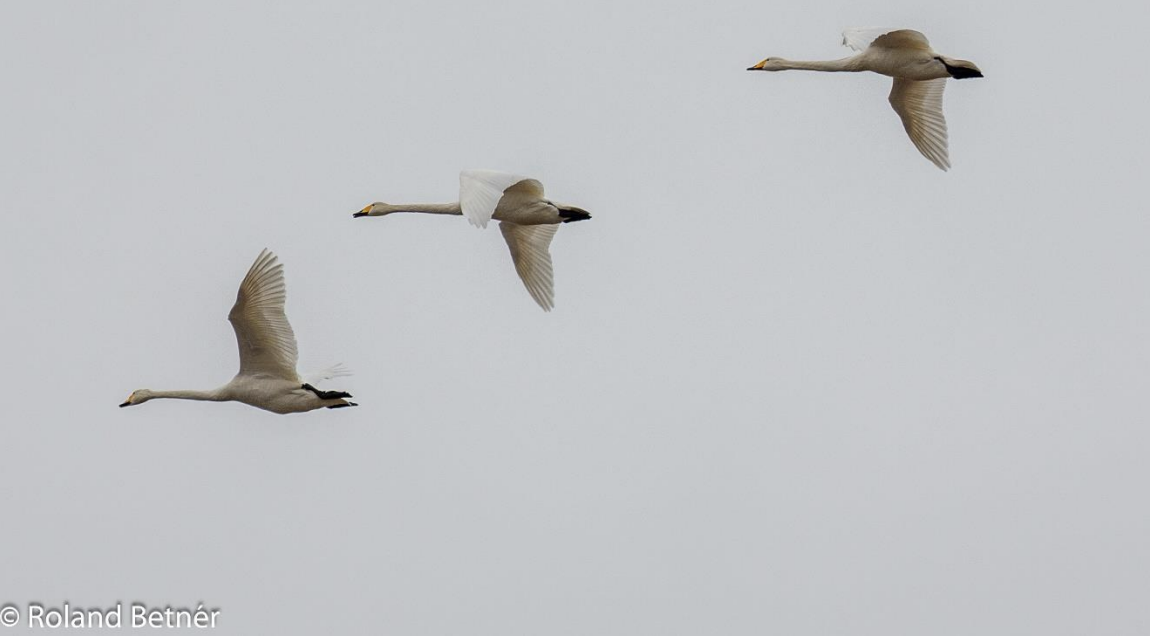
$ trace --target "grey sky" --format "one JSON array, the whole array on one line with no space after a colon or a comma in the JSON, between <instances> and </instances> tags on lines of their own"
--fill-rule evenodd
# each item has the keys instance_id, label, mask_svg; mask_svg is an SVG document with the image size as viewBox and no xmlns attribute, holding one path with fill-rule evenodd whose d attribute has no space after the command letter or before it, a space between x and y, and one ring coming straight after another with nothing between
<instances>
[{"instance_id":1,"label":"grey sky","mask_svg":"<svg viewBox=\"0 0 1150 636\"><path fill-rule=\"evenodd\" d=\"M4 84L0 183L6 406L0 467L0 603L206 605L222 608L220 634L1145 634L1150 628L1150 514L1147 510L1148 220L1144 191L1150 93L1139 69L1147 11L1137 3L962 2L532 2L7 3L0 31ZM357 375L330 386L352 391L361 408L281 417L236 404L164 402L116 409L133 389L214 388L237 370L234 336L225 319L241 277L263 246L281 256L304 371L344 361ZM742 69L766 56L836 59L844 26L917 27L942 53L977 62L987 78L951 83L945 96L954 170L943 174L915 151L886 101L890 80L873 75L751 74ZM591 210L593 221L564 226L554 241L557 310L544 315L524 291L497 230L477 231L457 217L350 218L368 202L453 201L460 168L501 169L540 178L551 197Z\"/></svg>"}]
</instances>

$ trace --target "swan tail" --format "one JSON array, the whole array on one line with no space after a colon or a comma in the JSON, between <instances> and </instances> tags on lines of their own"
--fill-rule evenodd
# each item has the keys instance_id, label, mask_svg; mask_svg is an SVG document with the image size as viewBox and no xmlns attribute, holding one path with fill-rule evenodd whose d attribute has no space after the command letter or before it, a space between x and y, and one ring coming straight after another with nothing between
<instances>
[{"instance_id":1,"label":"swan tail","mask_svg":"<svg viewBox=\"0 0 1150 636\"><path fill-rule=\"evenodd\" d=\"M569 206L563 206L558 208L558 213L564 223L588 220L592 218L588 212L580 208Z\"/></svg>"},{"instance_id":2,"label":"swan tail","mask_svg":"<svg viewBox=\"0 0 1150 636\"><path fill-rule=\"evenodd\" d=\"M979 78L984 77L980 69L973 63L969 61L941 57L935 58L942 63L951 77L956 79Z\"/></svg>"}]
</instances>

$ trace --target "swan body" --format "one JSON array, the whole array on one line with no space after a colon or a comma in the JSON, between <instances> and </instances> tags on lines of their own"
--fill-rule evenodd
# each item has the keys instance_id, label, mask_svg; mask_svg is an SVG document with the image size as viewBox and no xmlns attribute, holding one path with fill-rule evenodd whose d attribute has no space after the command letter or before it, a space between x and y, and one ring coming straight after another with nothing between
<instances>
[{"instance_id":1,"label":"swan body","mask_svg":"<svg viewBox=\"0 0 1150 636\"><path fill-rule=\"evenodd\" d=\"M554 308L553 271L549 247L559 224L590 219L590 214L579 208L553 202L545 198L543 185L537 180L517 175L487 170L467 170L460 173L460 200L455 203L394 205L380 202L373 203L352 215L356 218L401 213L419 213L464 216L473 226L485 228L491 219L499 221L501 233L507 243L517 272L531 296L545 312Z\"/></svg>"},{"instance_id":2,"label":"swan body","mask_svg":"<svg viewBox=\"0 0 1150 636\"><path fill-rule=\"evenodd\" d=\"M357 406L346 399L353 396L343 392L318 390L312 384L325 380L350 375L340 364L305 379L299 376L296 369L298 355L295 337L284 311L286 292L282 266L274 254L265 249L260 254L241 283L237 299L228 316L236 335L240 358L240 370L230 382L219 388L205 391L184 390L166 391L143 389L133 392L120 407L134 406L155 399L178 399L221 402L234 401L279 414L306 412L316 409Z\"/></svg>"},{"instance_id":3,"label":"swan body","mask_svg":"<svg viewBox=\"0 0 1150 636\"><path fill-rule=\"evenodd\" d=\"M889 101L900 118L911 141L922 154L942 170L950 169L947 126L942 109L943 92L947 78L960 79L983 77L979 68L972 62L947 57L935 52L923 34L909 29L881 29L849 29L844 32L843 44L859 52L854 56L832 61L804 62L775 57L768 58L747 69L755 71L806 70L829 72L873 72L895 78Z\"/></svg>"}]
</instances>

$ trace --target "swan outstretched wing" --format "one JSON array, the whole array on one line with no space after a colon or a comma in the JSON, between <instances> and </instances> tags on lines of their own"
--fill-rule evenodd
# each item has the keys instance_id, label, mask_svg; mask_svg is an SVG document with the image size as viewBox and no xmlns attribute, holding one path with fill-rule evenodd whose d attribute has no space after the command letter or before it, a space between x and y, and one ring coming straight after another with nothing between
<instances>
[{"instance_id":1,"label":"swan outstretched wing","mask_svg":"<svg viewBox=\"0 0 1150 636\"><path fill-rule=\"evenodd\" d=\"M235 332L239 349L241 375L263 375L295 381L299 379L296 367L298 357L296 339L284 311L286 296L283 267L273 253L265 249L260 254L241 283L235 304L228 315Z\"/></svg>"},{"instance_id":2,"label":"swan outstretched wing","mask_svg":"<svg viewBox=\"0 0 1150 636\"><path fill-rule=\"evenodd\" d=\"M901 119L905 129L911 140L920 152L942 170L949 170L947 125L943 113L943 97L946 78L922 81L895 79L889 98L890 103Z\"/></svg>"},{"instance_id":3,"label":"swan outstretched wing","mask_svg":"<svg viewBox=\"0 0 1150 636\"><path fill-rule=\"evenodd\" d=\"M843 33L843 45L860 52L871 46L890 48L931 49L926 37L920 32L908 29L880 28L848 28Z\"/></svg>"},{"instance_id":4,"label":"swan outstretched wing","mask_svg":"<svg viewBox=\"0 0 1150 636\"><path fill-rule=\"evenodd\" d=\"M543 197L543 188L540 182L522 176L487 170L467 170L460 173L460 203L463 214L472 225L485 228L504 193L510 189L520 190L525 194Z\"/></svg>"},{"instance_id":5,"label":"swan outstretched wing","mask_svg":"<svg viewBox=\"0 0 1150 636\"><path fill-rule=\"evenodd\" d=\"M860 52L864 51L878 37L897 30L893 28L885 28L871 27L859 28L849 28L843 31L843 45Z\"/></svg>"},{"instance_id":6,"label":"swan outstretched wing","mask_svg":"<svg viewBox=\"0 0 1150 636\"><path fill-rule=\"evenodd\" d=\"M352 371L346 367L342 362L322 370L307 374L303 377L303 381L310 384L318 384L324 381L344 377L349 377L353 375Z\"/></svg>"},{"instance_id":7,"label":"swan outstretched wing","mask_svg":"<svg viewBox=\"0 0 1150 636\"><path fill-rule=\"evenodd\" d=\"M522 225L506 222L500 222L500 229L509 247L517 273L532 297L545 311L549 311L554 307L553 270L549 246L558 228L558 224Z\"/></svg>"}]
</instances>

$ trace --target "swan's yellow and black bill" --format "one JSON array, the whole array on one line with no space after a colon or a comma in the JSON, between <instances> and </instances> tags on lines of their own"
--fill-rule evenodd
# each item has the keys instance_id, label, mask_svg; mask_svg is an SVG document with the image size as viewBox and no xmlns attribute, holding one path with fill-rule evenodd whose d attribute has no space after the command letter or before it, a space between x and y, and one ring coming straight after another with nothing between
<instances>
[{"instance_id":1,"label":"swan's yellow and black bill","mask_svg":"<svg viewBox=\"0 0 1150 636\"><path fill-rule=\"evenodd\" d=\"M754 70L763 70L763 67L767 60L764 60L752 66L745 69L749 71Z\"/></svg>"},{"instance_id":2,"label":"swan's yellow and black bill","mask_svg":"<svg viewBox=\"0 0 1150 636\"><path fill-rule=\"evenodd\" d=\"M357 217L367 216L373 205L369 205L361 210L353 214L353 218L359 218Z\"/></svg>"},{"instance_id":3,"label":"swan's yellow and black bill","mask_svg":"<svg viewBox=\"0 0 1150 636\"><path fill-rule=\"evenodd\" d=\"M129 399L119 405L120 408L126 407L131 405L130 397Z\"/></svg>"}]
</instances>

